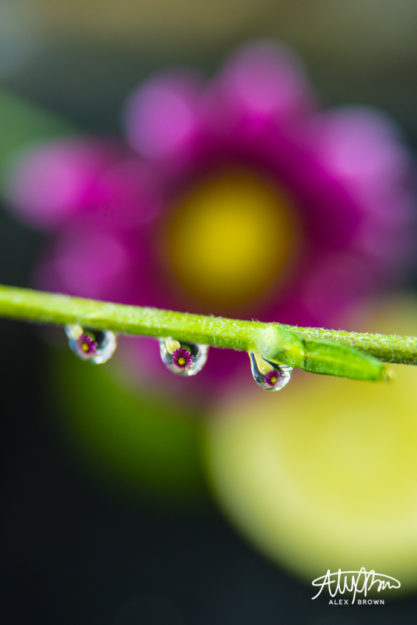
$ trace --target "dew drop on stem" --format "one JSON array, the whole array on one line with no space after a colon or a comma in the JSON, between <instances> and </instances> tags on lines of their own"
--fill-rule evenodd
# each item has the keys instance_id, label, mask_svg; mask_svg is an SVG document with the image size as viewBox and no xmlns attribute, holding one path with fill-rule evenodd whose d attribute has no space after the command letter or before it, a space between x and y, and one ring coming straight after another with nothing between
<instances>
[{"instance_id":1,"label":"dew drop on stem","mask_svg":"<svg viewBox=\"0 0 417 625\"><path fill-rule=\"evenodd\" d=\"M70 348L80 359L96 364L102 364L106 362L112 357L117 345L116 335L112 331L106 330L97 330L90 328L84 328L77 324L65 325L65 330L68 340Z\"/></svg>"},{"instance_id":2,"label":"dew drop on stem","mask_svg":"<svg viewBox=\"0 0 417 625\"><path fill-rule=\"evenodd\" d=\"M249 353L252 375L255 381L262 389L270 391L279 391L287 385L291 377L292 367L285 365L279 365L263 358L261 355L254 353Z\"/></svg>"},{"instance_id":3,"label":"dew drop on stem","mask_svg":"<svg viewBox=\"0 0 417 625\"><path fill-rule=\"evenodd\" d=\"M182 342L172 338L165 338L159 340L161 358L163 362L170 371L178 375L185 376L192 376L197 374L202 369L206 362L208 353L208 346Z\"/></svg>"}]
</instances>

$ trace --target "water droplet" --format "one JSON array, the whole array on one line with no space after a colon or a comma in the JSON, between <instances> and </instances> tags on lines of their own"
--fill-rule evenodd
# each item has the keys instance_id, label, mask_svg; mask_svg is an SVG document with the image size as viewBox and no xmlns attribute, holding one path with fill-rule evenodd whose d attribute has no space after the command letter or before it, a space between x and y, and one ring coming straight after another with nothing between
<instances>
[{"instance_id":1,"label":"water droplet","mask_svg":"<svg viewBox=\"0 0 417 625\"><path fill-rule=\"evenodd\" d=\"M71 350L80 358L95 364L102 364L108 361L114 353L117 343L116 336L113 332L106 330L97 330L89 328L84 328L77 324L65 325L65 330Z\"/></svg>"},{"instance_id":2,"label":"water droplet","mask_svg":"<svg viewBox=\"0 0 417 625\"><path fill-rule=\"evenodd\" d=\"M200 345L192 343L184 343L171 338L159 339L161 359L170 371L176 374L184 376L192 376L196 374L202 369L206 362L208 353L208 347L204 345Z\"/></svg>"},{"instance_id":3,"label":"water droplet","mask_svg":"<svg viewBox=\"0 0 417 625\"><path fill-rule=\"evenodd\" d=\"M278 391L285 387L291 378L292 367L285 365L279 365L263 358L259 354L249 353L252 374L255 381L262 389L270 391Z\"/></svg>"}]
</instances>

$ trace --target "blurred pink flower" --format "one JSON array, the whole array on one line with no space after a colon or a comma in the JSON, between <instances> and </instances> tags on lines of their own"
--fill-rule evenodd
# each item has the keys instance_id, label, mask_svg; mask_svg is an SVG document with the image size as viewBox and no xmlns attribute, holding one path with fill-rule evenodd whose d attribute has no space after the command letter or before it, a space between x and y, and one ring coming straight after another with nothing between
<instances>
[{"instance_id":1,"label":"blurred pink flower","mask_svg":"<svg viewBox=\"0 0 417 625\"><path fill-rule=\"evenodd\" d=\"M410 160L395 126L379 112L357 107L321 112L300 63L287 50L264 42L240 49L212 81L206 82L189 70L176 71L152 78L129 97L124 114L126 142L93 138L77 138L41 145L23 156L10 179L9 197L24 220L53 232L52 244L38 268L36 282L39 287L83 296L142 305L312 325L339 323L350 308L376 289L397 278L411 250L412 199L406 185ZM217 350L209 358L208 371L228 375L243 356ZM141 340L135 356L147 374L158 356L158 345Z\"/></svg>"}]
</instances>

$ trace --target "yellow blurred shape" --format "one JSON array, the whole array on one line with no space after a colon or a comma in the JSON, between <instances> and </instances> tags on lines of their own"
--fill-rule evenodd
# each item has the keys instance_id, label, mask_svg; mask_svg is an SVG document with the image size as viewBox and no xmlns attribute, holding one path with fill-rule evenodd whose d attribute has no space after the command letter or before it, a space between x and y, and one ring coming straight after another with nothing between
<instances>
[{"instance_id":1,"label":"yellow blurred shape","mask_svg":"<svg viewBox=\"0 0 417 625\"><path fill-rule=\"evenodd\" d=\"M298 376L286 390L278 395L252 393L229 402L207 425L207 462L213 489L229 517L255 545L272 558L308 580L330 569L358 570L363 566L397 577L405 590L417 584L417 394L417 368L396 366L394 380L389 383L364 383L303 374ZM401 331L398 314L392 320L391 330ZM416 320L415 303L405 318Z\"/></svg>"}]
</instances>

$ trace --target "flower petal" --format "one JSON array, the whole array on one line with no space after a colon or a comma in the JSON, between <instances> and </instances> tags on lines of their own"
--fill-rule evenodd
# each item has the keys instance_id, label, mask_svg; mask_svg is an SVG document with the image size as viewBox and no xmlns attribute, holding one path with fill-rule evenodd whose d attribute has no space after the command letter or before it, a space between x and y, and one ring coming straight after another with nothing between
<instances>
[{"instance_id":1,"label":"flower petal","mask_svg":"<svg viewBox=\"0 0 417 625\"><path fill-rule=\"evenodd\" d=\"M87 228L76 233L72 232L61 238L54 247L46 256L37 272L36 281L39 286L50 290L67 292L79 296L98 299L104 299L108 297L115 301L119 298L119 289L121 277L128 267L129 260L123 247L122 242L108 232L89 232Z\"/></svg>"},{"instance_id":2,"label":"flower petal","mask_svg":"<svg viewBox=\"0 0 417 625\"><path fill-rule=\"evenodd\" d=\"M397 272L399 261L407 257L410 243L407 233L415 221L409 181L411 170L411 160L402 141L400 132L393 122L381 113L364 107L350 107L329 112L315 117L308 122L306 132L322 169L335 180L340 182L357 205L359 213L356 241L354 247L356 251L372 255L379 262L384 259L382 266L383 270L390 268Z\"/></svg>"},{"instance_id":3,"label":"flower petal","mask_svg":"<svg viewBox=\"0 0 417 625\"><path fill-rule=\"evenodd\" d=\"M85 139L80 138L47 143L26 152L13 170L7 185L6 194L22 218L36 226L49 229L58 227L71 216L97 204L99 193L97 181L101 171L120 154L120 148L111 142Z\"/></svg>"},{"instance_id":4,"label":"flower petal","mask_svg":"<svg viewBox=\"0 0 417 625\"><path fill-rule=\"evenodd\" d=\"M404 148L399 130L393 122L379 111L357 106L330 111L312 118L308 124L308 131L312 136L317 151L324 166L346 182L365 185L378 184L400 180L407 169L409 158Z\"/></svg>"},{"instance_id":5,"label":"flower petal","mask_svg":"<svg viewBox=\"0 0 417 625\"><path fill-rule=\"evenodd\" d=\"M124 146L105 140L74 139L65 141L50 143L26 153L13 171L6 192L12 204L25 220L36 226L49 229L59 228L81 213L94 214L99 222L106 222L110 228L114 223L120 226L131 227L149 221L158 212L160 205L160 192L155 173L135 155Z\"/></svg>"},{"instance_id":6,"label":"flower petal","mask_svg":"<svg viewBox=\"0 0 417 625\"><path fill-rule=\"evenodd\" d=\"M376 277L376 267L355 255L344 254L338 254L318 260L314 266L310 267L305 279L302 297L302 305L310 314L314 324L320 325L322 319L327 319L331 317L335 320L340 318L342 313L351 312L374 286Z\"/></svg>"},{"instance_id":7,"label":"flower petal","mask_svg":"<svg viewBox=\"0 0 417 625\"><path fill-rule=\"evenodd\" d=\"M188 72L162 75L148 82L132 94L126 105L124 119L127 137L131 145L142 154L151 158L164 158L176 154L188 145L196 133L198 126L198 113L197 109L200 90L199 81L195 75Z\"/></svg>"},{"instance_id":8,"label":"flower petal","mask_svg":"<svg viewBox=\"0 0 417 625\"><path fill-rule=\"evenodd\" d=\"M255 124L261 124L272 121L281 123L294 120L311 108L314 98L299 60L285 48L268 42L255 44L239 50L226 65L220 77L218 84L219 92L215 97L220 97L229 117Z\"/></svg>"},{"instance_id":9,"label":"flower petal","mask_svg":"<svg viewBox=\"0 0 417 625\"><path fill-rule=\"evenodd\" d=\"M98 202L96 214L99 219L107 222L109 227L113 222L115 226L131 228L143 226L155 217L161 209L161 185L158 173L136 156L121 158L103 171L98 181L97 188L102 200Z\"/></svg>"}]
</instances>

